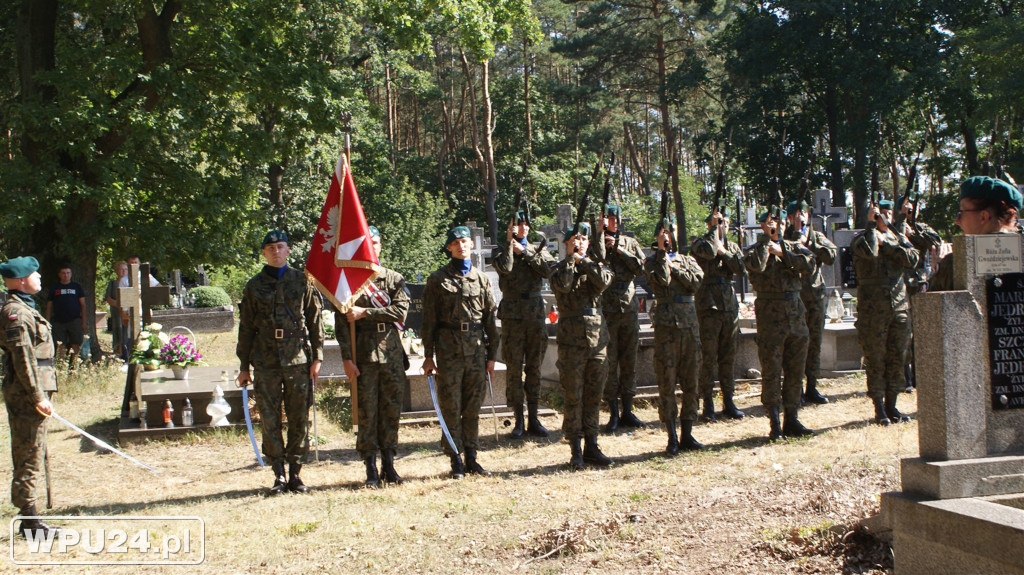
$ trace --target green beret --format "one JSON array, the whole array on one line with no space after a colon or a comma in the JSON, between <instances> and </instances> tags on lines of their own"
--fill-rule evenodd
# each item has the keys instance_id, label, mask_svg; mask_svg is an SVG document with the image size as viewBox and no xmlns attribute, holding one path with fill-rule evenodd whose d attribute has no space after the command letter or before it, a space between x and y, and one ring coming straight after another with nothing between
<instances>
[{"instance_id":1,"label":"green beret","mask_svg":"<svg viewBox=\"0 0 1024 575\"><path fill-rule=\"evenodd\" d=\"M960 198L967 198L1006 202L1010 206L1021 212L1023 199L1020 190L1005 181L985 176L976 176L967 179L960 185Z\"/></svg>"},{"instance_id":2,"label":"green beret","mask_svg":"<svg viewBox=\"0 0 1024 575\"><path fill-rule=\"evenodd\" d=\"M369 226L368 229L371 240L375 238L379 240L381 236L379 229L375 226Z\"/></svg>"},{"instance_id":3,"label":"green beret","mask_svg":"<svg viewBox=\"0 0 1024 575\"><path fill-rule=\"evenodd\" d=\"M273 243L285 242L286 243L288 242L288 238L286 233L282 231L278 230L270 230L265 236L261 245L261 249L267 245Z\"/></svg>"},{"instance_id":4,"label":"green beret","mask_svg":"<svg viewBox=\"0 0 1024 575\"><path fill-rule=\"evenodd\" d=\"M471 237L471 234L469 228L465 226L458 226L453 228L447 232L445 246L447 246L454 241Z\"/></svg>"},{"instance_id":5,"label":"green beret","mask_svg":"<svg viewBox=\"0 0 1024 575\"><path fill-rule=\"evenodd\" d=\"M578 228L571 228L566 231L563 236L563 243L568 241L577 234L585 236L589 236L590 232L590 228L589 224L585 222L581 222L578 226Z\"/></svg>"},{"instance_id":6,"label":"green beret","mask_svg":"<svg viewBox=\"0 0 1024 575\"><path fill-rule=\"evenodd\" d=\"M804 211L808 210L809 206L806 201L792 201L787 205L786 209L787 215L794 212L799 211Z\"/></svg>"},{"instance_id":7,"label":"green beret","mask_svg":"<svg viewBox=\"0 0 1024 575\"><path fill-rule=\"evenodd\" d=\"M881 209L892 210L894 207L894 202L891 200L880 200L878 203L878 208Z\"/></svg>"},{"instance_id":8,"label":"green beret","mask_svg":"<svg viewBox=\"0 0 1024 575\"><path fill-rule=\"evenodd\" d=\"M606 209L606 214L609 216L616 216L620 215L620 208L615 204L607 204Z\"/></svg>"},{"instance_id":9,"label":"green beret","mask_svg":"<svg viewBox=\"0 0 1024 575\"><path fill-rule=\"evenodd\" d=\"M39 263L36 258L29 256L14 258L4 263L0 264L0 273L4 278L13 279L18 279L27 277L39 269Z\"/></svg>"},{"instance_id":10,"label":"green beret","mask_svg":"<svg viewBox=\"0 0 1024 575\"><path fill-rule=\"evenodd\" d=\"M762 214L758 219L758 223L762 223L766 222L769 216L777 217L780 219L784 219L788 216L788 212L786 210L782 210L775 206L770 206L767 211Z\"/></svg>"}]
</instances>

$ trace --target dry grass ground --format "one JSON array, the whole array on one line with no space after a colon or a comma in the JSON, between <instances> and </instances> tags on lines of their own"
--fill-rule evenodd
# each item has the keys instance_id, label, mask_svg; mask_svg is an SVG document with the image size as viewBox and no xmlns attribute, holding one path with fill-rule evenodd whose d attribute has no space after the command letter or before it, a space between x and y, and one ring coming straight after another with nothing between
<instances>
[{"instance_id":1,"label":"dry grass ground","mask_svg":"<svg viewBox=\"0 0 1024 575\"><path fill-rule=\"evenodd\" d=\"M823 391L834 400L830 405L803 409L801 419L820 433L812 439L766 443L767 422L752 388L739 401L750 416L744 421L697 425L694 435L711 448L703 453L664 457L665 437L660 427L602 437L601 446L616 462L610 469L570 472L565 465L570 451L557 432L550 441L511 441L504 433L496 444L490 419L481 421L481 461L495 477L447 480L448 461L439 452L437 427L402 428L397 466L407 483L377 491L363 489L364 468L354 452L354 437L319 412L320 462L307 465L302 476L313 489L309 495L264 496L272 473L256 466L245 434L219 433L124 447L128 453L163 470L159 476L96 448L56 422L51 425L50 444L56 503L52 515L196 515L206 521L206 560L202 566L166 568L175 572L278 573L642 572L647 573L884 573L891 564L888 549L856 528L857 521L877 512L879 493L898 488L899 458L917 454L917 424L911 423L885 429L865 424L870 411L862 376L823 381ZM113 443L124 376L114 368L83 370L62 389L57 408L65 417ZM142 572L143 567L94 567L93 572ZM915 396L902 394L901 408L916 413ZM648 422L658 419L653 407L641 407L639 415ZM10 481L10 465L0 465L0 485ZM557 431L561 418L549 417L544 422ZM9 431L0 428L0 442L9 444ZM4 559L0 570L13 571L18 567ZM16 511L7 503L1 509L8 518Z\"/></svg>"}]
</instances>

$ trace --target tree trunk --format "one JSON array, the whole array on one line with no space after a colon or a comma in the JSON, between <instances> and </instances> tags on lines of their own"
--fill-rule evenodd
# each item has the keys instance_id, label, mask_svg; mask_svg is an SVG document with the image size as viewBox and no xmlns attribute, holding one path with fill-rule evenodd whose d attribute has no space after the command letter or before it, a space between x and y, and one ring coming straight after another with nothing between
<instances>
[{"instance_id":1,"label":"tree trunk","mask_svg":"<svg viewBox=\"0 0 1024 575\"><path fill-rule=\"evenodd\" d=\"M648 179L647 172L641 164L640 159L637 153L630 125L626 122L623 122L625 144L633 166L641 183L641 193L651 197L651 188Z\"/></svg>"},{"instance_id":2,"label":"tree trunk","mask_svg":"<svg viewBox=\"0 0 1024 575\"><path fill-rule=\"evenodd\" d=\"M832 194L832 206L838 207L845 206L846 202L842 171L842 160L839 143L840 138L839 123L839 110L837 90L833 84L829 84L826 89L826 115L828 134L829 156L829 184Z\"/></svg>"},{"instance_id":3,"label":"tree trunk","mask_svg":"<svg viewBox=\"0 0 1024 575\"><path fill-rule=\"evenodd\" d=\"M496 171L494 158L493 139L494 124L492 103L489 88L489 60L484 60L481 65L482 101L484 117L484 127L482 153L485 165L484 172L486 177L485 184L485 202L492 244L498 237L498 226L496 214L496 197L498 190L496 178Z\"/></svg>"}]
</instances>

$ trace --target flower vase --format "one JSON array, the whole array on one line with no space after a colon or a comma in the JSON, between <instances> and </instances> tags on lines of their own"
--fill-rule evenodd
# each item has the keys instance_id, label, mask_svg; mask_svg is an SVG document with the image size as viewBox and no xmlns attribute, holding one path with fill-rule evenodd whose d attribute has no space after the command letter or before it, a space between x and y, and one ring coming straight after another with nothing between
<instances>
[{"instance_id":1,"label":"flower vase","mask_svg":"<svg viewBox=\"0 0 1024 575\"><path fill-rule=\"evenodd\" d=\"M144 371L158 371L160 368L160 366L146 363L147 364L142 364L143 366Z\"/></svg>"},{"instance_id":2,"label":"flower vase","mask_svg":"<svg viewBox=\"0 0 1024 575\"><path fill-rule=\"evenodd\" d=\"M171 367L175 379L182 380L187 380L189 376L189 366L172 365Z\"/></svg>"}]
</instances>

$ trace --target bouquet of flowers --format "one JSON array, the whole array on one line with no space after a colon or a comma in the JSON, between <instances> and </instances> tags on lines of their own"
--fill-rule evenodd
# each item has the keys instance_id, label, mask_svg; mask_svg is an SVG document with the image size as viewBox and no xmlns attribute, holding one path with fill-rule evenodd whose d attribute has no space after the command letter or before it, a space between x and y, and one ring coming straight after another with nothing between
<instances>
[{"instance_id":1,"label":"bouquet of flowers","mask_svg":"<svg viewBox=\"0 0 1024 575\"><path fill-rule=\"evenodd\" d=\"M189 338L184 335L175 335L168 340L159 351L159 357L160 363L167 365L188 366L201 364L202 356L197 350L195 346Z\"/></svg>"},{"instance_id":2,"label":"bouquet of flowers","mask_svg":"<svg viewBox=\"0 0 1024 575\"><path fill-rule=\"evenodd\" d=\"M161 331L163 327L159 324L153 323L147 326L140 332L132 353L129 359L129 363L134 364L156 366L161 365L160 353L161 347L167 343L170 339L167 334Z\"/></svg>"}]
</instances>

